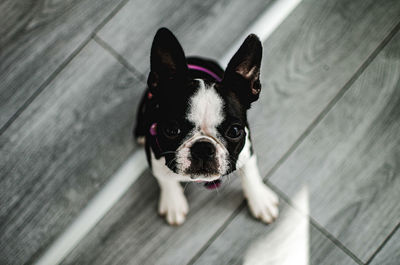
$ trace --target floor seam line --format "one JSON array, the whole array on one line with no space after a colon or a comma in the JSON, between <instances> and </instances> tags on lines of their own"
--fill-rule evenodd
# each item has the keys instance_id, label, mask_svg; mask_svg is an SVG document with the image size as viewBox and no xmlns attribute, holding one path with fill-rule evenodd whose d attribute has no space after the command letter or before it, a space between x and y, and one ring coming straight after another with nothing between
<instances>
[{"instance_id":1,"label":"floor seam line","mask_svg":"<svg viewBox=\"0 0 400 265\"><path fill-rule=\"evenodd\" d=\"M79 46L57 67L55 71L50 74L50 75L33 93L17 110L0 129L0 135L2 135L12 124L30 105L53 80L57 77L60 72L64 70L67 65L85 48L90 41L92 37L89 37Z\"/></svg>"},{"instance_id":2,"label":"floor seam line","mask_svg":"<svg viewBox=\"0 0 400 265\"><path fill-rule=\"evenodd\" d=\"M365 264L350 250L345 246L334 236L330 233L310 215L305 213L301 210L297 208L297 207L291 200L289 196L285 194L285 193L272 183L268 181L267 182L268 186L272 189L277 193L278 193L280 198L281 198L291 207L303 216L303 217L308 218L309 223L329 240L337 247L342 250L345 254L351 258L357 263L363 265Z\"/></svg>"},{"instance_id":3,"label":"floor seam line","mask_svg":"<svg viewBox=\"0 0 400 265\"><path fill-rule=\"evenodd\" d=\"M375 251L367 261L365 264L365 265L369 265L379 253L386 245L397 231L399 230L400 226L400 221L391 232L385 239L382 243Z\"/></svg>"},{"instance_id":4,"label":"floor seam line","mask_svg":"<svg viewBox=\"0 0 400 265\"><path fill-rule=\"evenodd\" d=\"M342 250L345 254L351 258L352 260L361 265L364 265L363 261L358 258L356 254L355 254L349 249L338 239L333 235L326 230L325 229L324 227L317 222L310 216L309 215L309 220L310 224L322 234L329 240L337 247Z\"/></svg>"},{"instance_id":5,"label":"floor seam line","mask_svg":"<svg viewBox=\"0 0 400 265\"><path fill-rule=\"evenodd\" d=\"M0 129L0 137L13 123L30 105L53 80L57 77L59 73L63 71L68 64L83 50L92 39L92 38L110 19L116 15L119 11L129 0L123 0L100 22L98 26L95 27L93 31L88 34L86 39L83 40L80 45L78 45L76 49L73 50L67 58L63 60L59 66L44 80L32 94L29 98L25 100L22 104L7 121Z\"/></svg>"},{"instance_id":6,"label":"floor seam line","mask_svg":"<svg viewBox=\"0 0 400 265\"><path fill-rule=\"evenodd\" d=\"M215 240L217 238L221 235L226 228L237 215L244 209L246 205L246 201L242 199L242 202L228 218L218 229L202 247L190 260L186 265L190 265L194 264L197 260L207 249Z\"/></svg>"},{"instance_id":7,"label":"floor seam line","mask_svg":"<svg viewBox=\"0 0 400 265\"><path fill-rule=\"evenodd\" d=\"M116 14L131 0L123 0L114 8L113 8L111 12L100 22L98 26L96 26L94 30L91 32L90 37L92 37L98 33Z\"/></svg>"},{"instance_id":8,"label":"floor seam line","mask_svg":"<svg viewBox=\"0 0 400 265\"><path fill-rule=\"evenodd\" d=\"M140 81L146 85L147 85L147 78L137 69L132 65L119 53L110 45L99 36L96 33L93 37L93 40L99 45L107 52L111 55L122 65L127 69Z\"/></svg>"}]
</instances>

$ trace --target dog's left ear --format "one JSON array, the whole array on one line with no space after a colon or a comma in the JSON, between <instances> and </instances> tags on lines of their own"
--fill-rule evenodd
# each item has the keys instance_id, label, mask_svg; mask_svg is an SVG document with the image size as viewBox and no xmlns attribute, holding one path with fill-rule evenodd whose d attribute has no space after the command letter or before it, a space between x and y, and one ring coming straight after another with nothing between
<instances>
[{"instance_id":1,"label":"dog's left ear","mask_svg":"<svg viewBox=\"0 0 400 265\"><path fill-rule=\"evenodd\" d=\"M257 35L251 34L245 40L239 49L231 59L226 69L222 83L226 87L233 90L242 104L247 108L250 108L251 103L257 100L261 91L260 74L260 70L262 55L262 45Z\"/></svg>"},{"instance_id":2,"label":"dog's left ear","mask_svg":"<svg viewBox=\"0 0 400 265\"><path fill-rule=\"evenodd\" d=\"M171 80L180 81L184 81L188 70L184 52L179 42L172 32L166 28L160 28L157 32L154 38L151 50L150 63L151 69L148 79L148 86L153 93L156 93L161 83L166 83Z\"/></svg>"}]
</instances>

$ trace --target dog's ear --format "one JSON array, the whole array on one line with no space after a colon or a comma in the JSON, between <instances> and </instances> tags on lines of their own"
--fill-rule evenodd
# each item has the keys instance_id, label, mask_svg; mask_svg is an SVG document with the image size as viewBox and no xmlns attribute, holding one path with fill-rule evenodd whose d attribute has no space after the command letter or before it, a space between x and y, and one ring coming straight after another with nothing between
<instances>
[{"instance_id":1,"label":"dog's ear","mask_svg":"<svg viewBox=\"0 0 400 265\"><path fill-rule=\"evenodd\" d=\"M238 97L240 101L246 108L250 108L251 103L257 100L261 91L260 74L260 68L262 56L262 45L257 35L251 34L245 40L241 46L229 62L224 75L223 85L234 92Z\"/></svg>"},{"instance_id":2,"label":"dog's ear","mask_svg":"<svg viewBox=\"0 0 400 265\"><path fill-rule=\"evenodd\" d=\"M160 28L157 32L154 38L151 50L151 56L150 60L151 70L148 79L148 85L150 89L154 91L158 89L160 83L171 80L182 80L186 77L188 69L184 52L176 37L175 37L171 31L166 28Z\"/></svg>"}]
</instances>

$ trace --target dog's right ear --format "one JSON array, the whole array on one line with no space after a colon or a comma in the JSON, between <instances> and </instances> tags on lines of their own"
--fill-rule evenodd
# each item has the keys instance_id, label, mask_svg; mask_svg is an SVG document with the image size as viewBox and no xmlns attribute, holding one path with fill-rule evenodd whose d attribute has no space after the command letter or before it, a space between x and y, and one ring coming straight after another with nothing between
<instances>
[{"instance_id":1,"label":"dog's right ear","mask_svg":"<svg viewBox=\"0 0 400 265\"><path fill-rule=\"evenodd\" d=\"M151 59L150 57L151 70L147 81L150 89L154 92L156 92L161 83L173 80L176 81L183 81L186 77L188 70L185 55L183 50L177 39L169 29L165 28L160 28L157 32L154 38L151 50Z\"/></svg>"},{"instance_id":2,"label":"dog's right ear","mask_svg":"<svg viewBox=\"0 0 400 265\"><path fill-rule=\"evenodd\" d=\"M261 42L257 36L251 33L245 40L239 49L231 59L226 69L223 81L222 81L224 85L232 90L238 97L238 98L247 109L250 108L251 103L258 99L261 90L260 75L260 71L262 55L262 46Z\"/></svg>"}]
</instances>

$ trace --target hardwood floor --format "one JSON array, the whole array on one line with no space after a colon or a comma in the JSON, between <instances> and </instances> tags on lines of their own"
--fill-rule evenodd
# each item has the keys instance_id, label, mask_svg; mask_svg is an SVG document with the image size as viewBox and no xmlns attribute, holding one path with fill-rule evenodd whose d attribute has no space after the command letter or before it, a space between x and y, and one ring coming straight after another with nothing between
<instances>
[{"instance_id":1,"label":"hardwood floor","mask_svg":"<svg viewBox=\"0 0 400 265\"><path fill-rule=\"evenodd\" d=\"M191 207L185 224L178 228L169 226L156 214L159 188L149 171L145 171L127 192L64 260L63 264L249 264L349 264L398 265L400 209L398 205L400 185L399 179L400 113L400 1L358 0L354 1L304 0L264 43L264 55L261 75L263 86L262 96L250 112L252 134L261 172L281 197L281 215L276 223L266 226L253 219L248 212L237 176L231 176L219 190L210 192L195 183L184 187ZM179 0L155 2L141 0L79 1L6 1L0 4L0 48L0 154L0 264L32 264L37 260L104 186L109 178L138 147L132 141L131 132L138 101L145 86L151 40L158 27L167 26L177 35L188 55L198 54L220 59L273 1L185 1Z\"/></svg>"}]
</instances>

